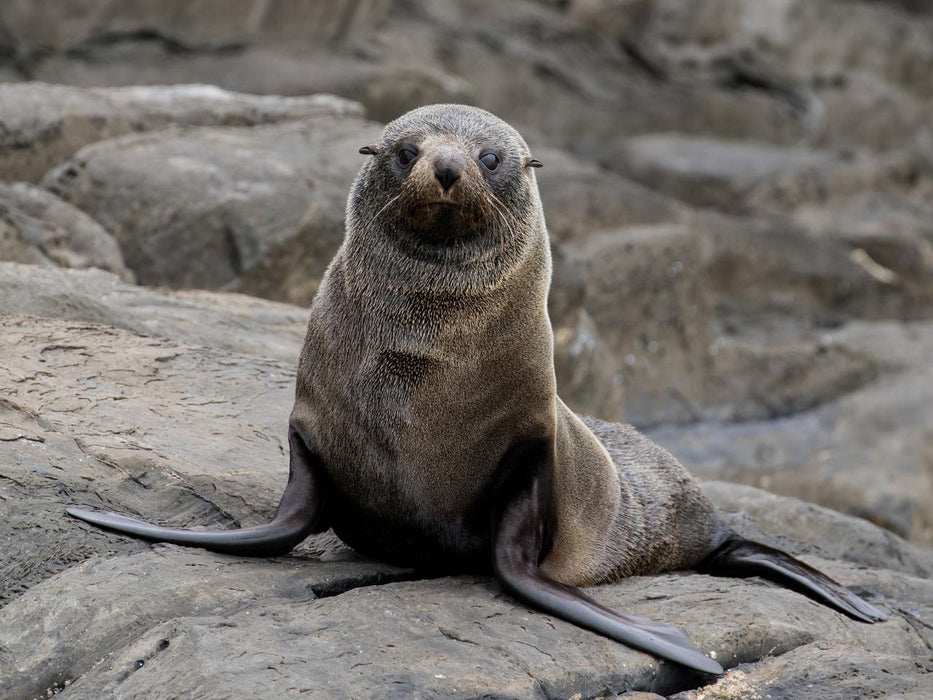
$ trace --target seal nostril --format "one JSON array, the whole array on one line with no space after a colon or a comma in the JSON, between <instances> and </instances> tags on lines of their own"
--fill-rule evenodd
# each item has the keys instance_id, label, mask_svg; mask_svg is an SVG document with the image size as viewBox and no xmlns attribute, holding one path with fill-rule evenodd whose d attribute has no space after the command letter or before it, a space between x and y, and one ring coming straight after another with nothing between
<instances>
[{"instance_id":1,"label":"seal nostril","mask_svg":"<svg viewBox=\"0 0 933 700\"><path fill-rule=\"evenodd\" d=\"M460 178L460 171L459 169L448 164L441 164L435 167L435 176L442 186L445 191L448 191L453 184Z\"/></svg>"}]
</instances>

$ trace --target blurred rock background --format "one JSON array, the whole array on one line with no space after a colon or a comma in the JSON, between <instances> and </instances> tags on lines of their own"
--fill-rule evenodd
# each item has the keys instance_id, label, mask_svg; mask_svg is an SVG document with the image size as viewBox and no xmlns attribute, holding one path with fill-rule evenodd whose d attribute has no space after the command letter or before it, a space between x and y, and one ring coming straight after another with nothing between
<instances>
[{"instance_id":1,"label":"blurred rock background","mask_svg":"<svg viewBox=\"0 0 933 700\"><path fill-rule=\"evenodd\" d=\"M9 355L0 361L0 440L28 453L0 493L19 518L1 526L16 543L5 573L12 597L99 551L125 553L141 546L83 534L69 523L49 526L47 512L83 493L151 518L169 514L184 524L265 517L280 488L268 475L248 476L265 448L278 455L306 307L342 237L345 196L362 158L356 152L389 120L422 103L465 102L488 108L517 127L545 166L537 175L553 245L555 272L550 302L560 395L577 411L637 424L700 476L759 487L864 518L931 551L933 523L933 1L899 0L142 0L5 0L0 5L0 221L0 225L0 315ZM276 397L202 413L165 387L163 375L177 360L181 396L211 402L203 367L239 397L264 386ZM122 371L97 353L102 334L123 344L125 363L139 354L152 382L124 384L107 374ZM89 475L66 477L54 470L80 453ZM234 354L216 367L189 348ZM28 527L55 556L38 562ZM20 362L24 337L33 339L39 360ZM51 423L69 436L52 456ZM34 446L54 468L37 476ZM204 421L205 434L186 434L195 416ZM720 502L745 502L726 487ZM153 350L168 342L184 344L185 350ZM179 439L156 438L156 426Z\"/></svg>"}]
</instances>

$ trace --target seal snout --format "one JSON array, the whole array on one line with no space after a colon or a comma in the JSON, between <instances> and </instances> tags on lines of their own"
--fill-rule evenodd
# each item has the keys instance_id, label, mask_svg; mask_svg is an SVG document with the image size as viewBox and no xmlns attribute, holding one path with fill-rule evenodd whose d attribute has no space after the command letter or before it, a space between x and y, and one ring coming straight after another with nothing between
<instances>
[{"instance_id":1,"label":"seal snout","mask_svg":"<svg viewBox=\"0 0 933 700\"><path fill-rule=\"evenodd\" d=\"M449 192L454 185L459 181L466 164L465 158L460 150L453 147L446 146L438 149L434 156L432 163L435 177L442 187L445 193Z\"/></svg>"}]
</instances>

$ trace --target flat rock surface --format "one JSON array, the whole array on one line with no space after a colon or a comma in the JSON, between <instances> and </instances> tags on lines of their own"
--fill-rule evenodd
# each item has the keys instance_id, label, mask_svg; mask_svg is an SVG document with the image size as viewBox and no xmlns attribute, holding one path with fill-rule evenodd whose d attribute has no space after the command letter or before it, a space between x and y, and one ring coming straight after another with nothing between
<instances>
[{"instance_id":1,"label":"flat rock surface","mask_svg":"<svg viewBox=\"0 0 933 700\"><path fill-rule=\"evenodd\" d=\"M181 343L86 321L4 315L0 438L5 446L0 482L6 555L0 575L3 588L0 694L21 699L61 690L74 697L226 697L237 694L378 697L588 697L639 690L667 695L702 687L707 680L517 604L488 577L420 578L415 573L365 561L327 534L311 539L286 557L254 560L146 543L97 530L63 515L71 503L110 508L179 526L252 524L270 517L285 478L284 427L290 403L293 365L235 351ZM719 579L687 573L634 578L590 591L608 605L677 625L728 668L739 667L748 688L799 689L801 667L820 667L827 682L863 657L899 671L894 689L918 693L928 686L933 602L933 552L861 520L741 486L711 483L707 488L738 530L794 551L883 607L891 619L879 625L862 625L796 594L755 580ZM860 674L846 688L876 687ZM777 662L793 651L795 664Z\"/></svg>"},{"instance_id":2,"label":"flat rock surface","mask_svg":"<svg viewBox=\"0 0 933 700\"><path fill-rule=\"evenodd\" d=\"M223 294L198 290L175 290L148 288L123 283L113 275L102 271L75 271L22 265L0 262L0 305L6 313L35 316L105 325L182 342L268 359L280 360L290 366L297 361L307 322L307 309L255 297L229 293Z\"/></svg>"}]
</instances>

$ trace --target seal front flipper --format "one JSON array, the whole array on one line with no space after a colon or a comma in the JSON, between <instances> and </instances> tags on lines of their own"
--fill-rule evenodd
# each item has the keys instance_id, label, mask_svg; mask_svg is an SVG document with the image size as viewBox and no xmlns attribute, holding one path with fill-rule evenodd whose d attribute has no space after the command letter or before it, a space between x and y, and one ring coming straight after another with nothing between
<instances>
[{"instance_id":1,"label":"seal front flipper","mask_svg":"<svg viewBox=\"0 0 933 700\"><path fill-rule=\"evenodd\" d=\"M539 562L546 547L547 467L540 461L529 478L527 462L512 470L512 483L503 483L498 504L493 513L493 564L495 576L512 595L543 611L631 646L706 673L719 674L724 671L720 665L693 646L682 631L667 625L604 607L574 588L551 580L539 570ZM547 447L518 450L522 455L541 454Z\"/></svg>"},{"instance_id":2,"label":"seal front flipper","mask_svg":"<svg viewBox=\"0 0 933 700\"><path fill-rule=\"evenodd\" d=\"M824 574L784 552L733 534L721 545L695 567L698 572L727 577L740 577L760 576L794 590L863 622L871 623L887 620L885 614Z\"/></svg>"},{"instance_id":3,"label":"seal front flipper","mask_svg":"<svg viewBox=\"0 0 933 700\"><path fill-rule=\"evenodd\" d=\"M72 507L65 509L72 516L105 528L157 541L204 548L225 553L253 556L268 556L286 553L312 533L327 529L322 517L326 491L323 486L322 463L307 447L295 428L289 427L290 462L289 478L273 520L267 524L234 530L218 530L196 531L159 526L117 514Z\"/></svg>"}]
</instances>

